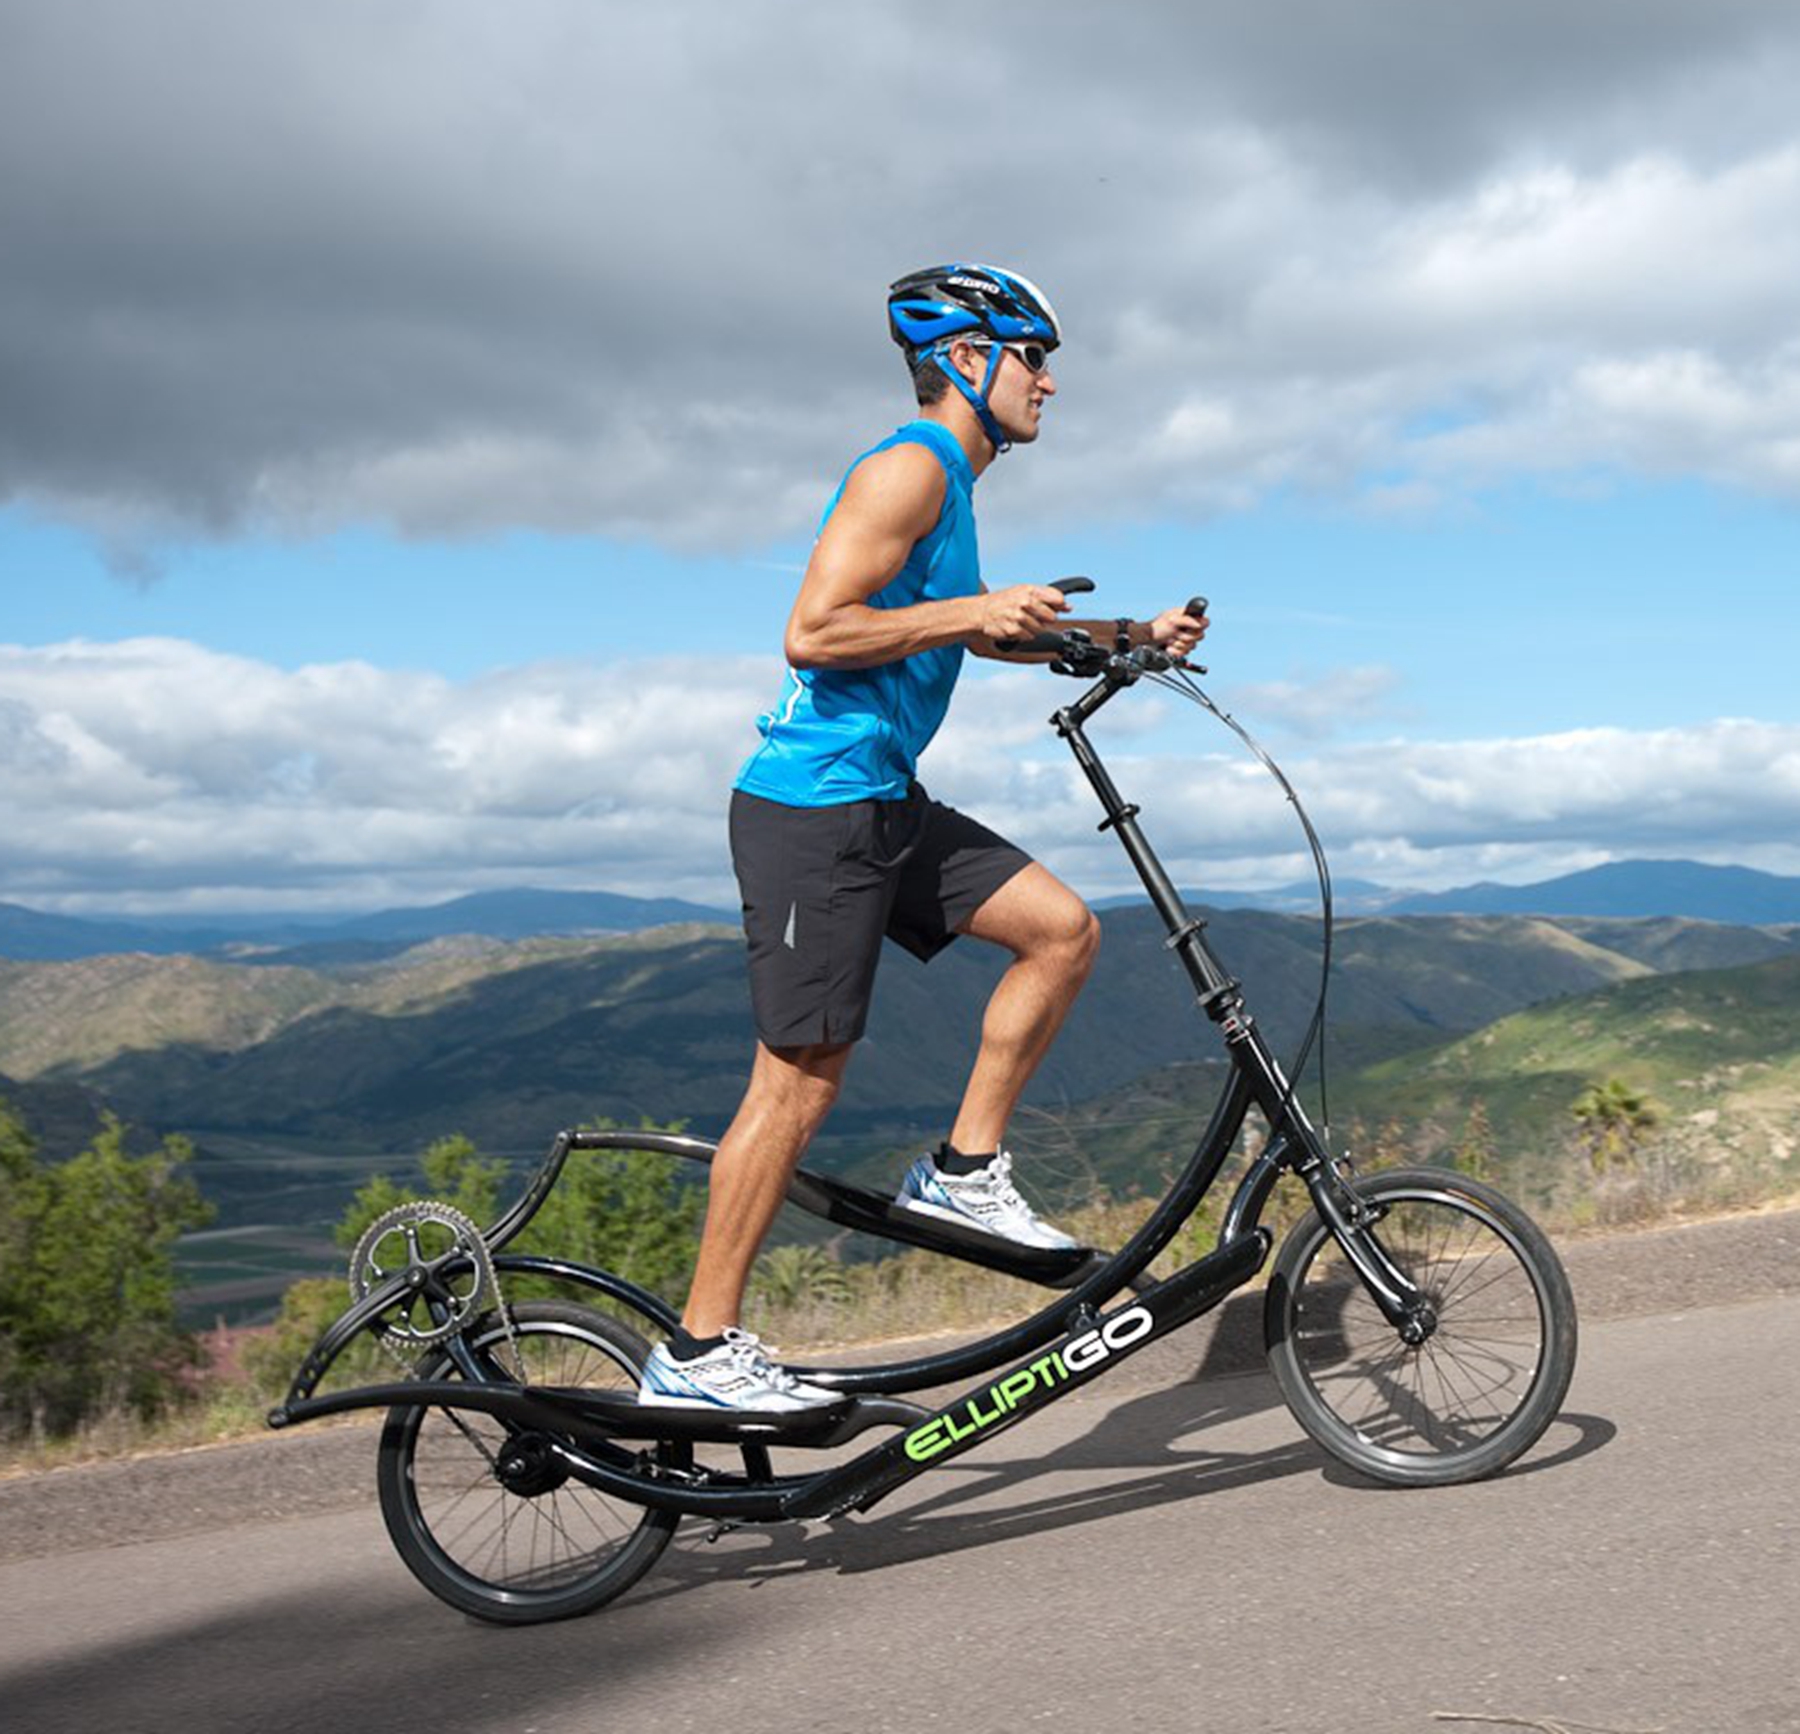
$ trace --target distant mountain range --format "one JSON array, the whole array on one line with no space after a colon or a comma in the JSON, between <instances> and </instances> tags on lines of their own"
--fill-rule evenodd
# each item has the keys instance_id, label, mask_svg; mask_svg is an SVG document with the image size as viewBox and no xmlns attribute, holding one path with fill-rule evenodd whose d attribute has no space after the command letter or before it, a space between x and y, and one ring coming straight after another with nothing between
<instances>
[{"instance_id":1,"label":"distant mountain range","mask_svg":"<svg viewBox=\"0 0 1800 1734\"><path fill-rule=\"evenodd\" d=\"M1384 912L1399 914L1508 914L1629 918L1675 916L1746 926L1800 924L1800 878L1783 877L1739 867L1705 865L1687 861L1650 860L1612 863L1532 885L1510 886L1487 883L1438 894L1409 893L1388 904Z\"/></svg>"},{"instance_id":2,"label":"distant mountain range","mask_svg":"<svg viewBox=\"0 0 1800 1734\"><path fill-rule=\"evenodd\" d=\"M1800 878L1779 876L1741 867L1722 867L1680 860L1645 860L1613 863L1523 886L1484 882L1439 893L1392 888L1358 878L1334 880L1334 905L1338 915L1521 915L1633 919L1671 917L1741 926L1800 925ZM1317 913L1320 894L1316 882L1305 881L1270 889L1230 892L1201 887L1183 894L1193 901L1219 908L1252 908L1295 914ZM1142 899L1125 896L1099 900L1099 907L1123 906Z\"/></svg>"},{"instance_id":3,"label":"distant mountain range","mask_svg":"<svg viewBox=\"0 0 1800 1734\"><path fill-rule=\"evenodd\" d=\"M640 898L602 891L562 892L528 888L475 894L428 906L398 908L349 917L298 917L287 915L140 917L105 920L62 916L0 902L0 957L34 961L58 961L134 952L160 956L265 953L264 962L331 962L323 953L338 952L340 961L389 955L417 944L457 934L511 940L542 936L579 936L628 933L680 922L737 923L737 912L669 898Z\"/></svg>"},{"instance_id":4,"label":"distant mountain range","mask_svg":"<svg viewBox=\"0 0 1800 1734\"><path fill-rule=\"evenodd\" d=\"M525 888L468 895L435 905L399 908L346 917L274 915L74 918L0 901L0 958L49 962L124 953L226 955L245 961L316 966L382 959L429 940L462 935L509 941L534 937L627 934L676 923L738 923L737 910L667 898L641 898L603 891L565 892ZM1800 878L1682 861L1649 860L1614 863L1524 886L1483 883L1441 893L1412 892L1358 879L1338 880L1333 887L1337 914L1518 915L1606 918L1675 917L1737 926L1800 925ZM1232 892L1202 887L1185 893L1198 906L1306 915L1318 912L1317 885L1306 882L1263 890ZM1102 911L1143 903L1140 894L1096 899Z\"/></svg>"},{"instance_id":5,"label":"distant mountain range","mask_svg":"<svg viewBox=\"0 0 1800 1734\"><path fill-rule=\"evenodd\" d=\"M211 1155L280 1147L340 1162L357 1153L417 1151L435 1137L463 1131L491 1150L531 1149L560 1127L602 1114L626 1123L677 1116L715 1133L736 1106L753 1040L739 937L715 926L669 925L638 936L433 940L388 959L281 964L252 959L127 954L66 961L0 961L0 1076L0 1094L59 1089L61 1096L29 1105L68 1128L105 1103L142 1129L189 1131ZM1800 953L1800 933L1671 920L1371 917L1344 921L1337 936L1331 1001L1336 1052L1351 1067L1467 1033L1529 1005L1665 971L1742 966ZM983 1002L1005 960L987 948L956 946L928 971L898 956L885 968L870 1025L833 1121L834 1131L873 1143L884 1124L936 1124L955 1104L977 1036ZM1143 906L1106 912L1099 965L1028 1098L1043 1107L1080 1101L1162 1065L1218 1056L1217 1037L1193 1011L1191 988L1168 954L1161 922ZM1261 1026L1288 1052L1310 1014L1318 987L1319 931L1315 921L1251 910L1216 912L1210 926L1221 957L1244 979ZM258 1211L273 1204L260 1180L251 1187Z\"/></svg>"}]
</instances>

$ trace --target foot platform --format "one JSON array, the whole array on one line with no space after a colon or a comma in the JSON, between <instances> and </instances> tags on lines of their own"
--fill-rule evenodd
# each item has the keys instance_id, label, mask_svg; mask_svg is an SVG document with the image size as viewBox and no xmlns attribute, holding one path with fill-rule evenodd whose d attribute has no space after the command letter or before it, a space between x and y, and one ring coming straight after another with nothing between
<instances>
[{"instance_id":1,"label":"foot platform","mask_svg":"<svg viewBox=\"0 0 1800 1734\"><path fill-rule=\"evenodd\" d=\"M907 1427L929 1418L930 1411L898 1398L850 1396L832 1404L781 1413L639 1404L634 1394L572 1387L478 1384L455 1380L414 1380L375 1385L307 1399L276 1408L267 1416L270 1427L281 1428L356 1409L415 1406L482 1412L519 1428L564 1435L577 1442L615 1440L668 1440L701 1443L752 1443L817 1448L839 1445L875 1427Z\"/></svg>"}]
</instances>

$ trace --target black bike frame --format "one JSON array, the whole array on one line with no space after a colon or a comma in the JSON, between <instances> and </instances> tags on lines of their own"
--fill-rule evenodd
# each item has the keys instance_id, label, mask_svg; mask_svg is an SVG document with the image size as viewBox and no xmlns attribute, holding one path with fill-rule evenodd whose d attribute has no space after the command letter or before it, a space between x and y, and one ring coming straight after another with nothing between
<instances>
[{"instance_id":1,"label":"black bike frame","mask_svg":"<svg viewBox=\"0 0 1800 1734\"><path fill-rule=\"evenodd\" d=\"M1080 765L1159 915L1206 1016L1220 1028L1232 1070L1202 1136L1177 1181L1140 1229L1113 1255L1028 1248L905 1210L866 1190L801 1168L788 1190L791 1202L828 1219L1067 1290L1033 1317L971 1345L934 1356L860 1368L794 1368L806 1380L842 1391L847 1402L784 1416L728 1416L639 1406L631 1396L514 1384L504 1367L455 1337L446 1346L460 1379L396 1382L320 1397L315 1386L343 1347L394 1303L409 1278L397 1277L344 1314L319 1341L269 1422L279 1427L351 1408L428 1405L484 1411L538 1437L571 1475L598 1489L649 1507L742 1522L808 1518L866 1509L923 1470L951 1460L1215 1306L1262 1267L1272 1238L1258 1220L1281 1173L1294 1173L1389 1322L1408 1332L1425 1311L1421 1295L1382 1250L1363 1208L1310 1123L1230 975L1206 942L1206 922L1189 911L1085 734L1085 725L1105 703L1144 674L1141 653L1110 658L1099 681L1050 719ZM567 1261L502 1254L549 1194L570 1152L632 1147L709 1161L715 1147L701 1140L660 1133L562 1133L525 1193L484 1235L499 1270L552 1276L624 1302L667 1329L677 1321L665 1301L611 1274ZM1138 1282L1215 1183L1252 1108L1261 1112L1270 1134L1233 1192L1213 1251L1158 1283ZM876 1424L905 1430L838 1467L800 1475L768 1474L767 1445L835 1446ZM702 1441L739 1444L754 1474L693 1470L687 1446ZM1006 1369L933 1411L897 1399L896 1394ZM618 1440L657 1441L657 1452L626 1450ZM1129 1287L1136 1292L1106 1313L1098 1310Z\"/></svg>"}]
</instances>

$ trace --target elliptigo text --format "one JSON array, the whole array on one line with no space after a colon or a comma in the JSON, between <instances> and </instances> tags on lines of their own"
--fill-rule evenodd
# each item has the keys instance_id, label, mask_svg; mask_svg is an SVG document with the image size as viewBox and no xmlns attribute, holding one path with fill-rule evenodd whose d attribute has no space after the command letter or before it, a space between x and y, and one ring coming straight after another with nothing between
<instances>
[{"instance_id":1,"label":"elliptigo text","mask_svg":"<svg viewBox=\"0 0 1800 1734\"><path fill-rule=\"evenodd\" d=\"M954 1445L991 1426L1016 1410L1034 1391L1047 1390L1108 1359L1115 1352L1138 1341L1154 1328L1154 1319L1146 1308L1135 1306L1123 1310L1096 1327L1008 1375L954 1409L939 1415L907 1435L903 1444L907 1456L918 1463L926 1462Z\"/></svg>"}]
</instances>

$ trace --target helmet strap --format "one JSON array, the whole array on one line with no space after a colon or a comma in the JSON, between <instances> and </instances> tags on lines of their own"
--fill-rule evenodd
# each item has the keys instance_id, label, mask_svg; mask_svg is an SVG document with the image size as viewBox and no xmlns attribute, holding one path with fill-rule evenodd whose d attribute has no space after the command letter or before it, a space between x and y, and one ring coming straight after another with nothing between
<instances>
[{"instance_id":1,"label":"helmet strap","mask_svg":"<svg viewBox=\"0 0 1800 1734\"><path fill-rule=\"evenodd\" d=\"M980 389L976 390L948 360L948 346L955 338L940 343L932 356L935 364L973 409L984 432L994 446L997 455L1010 450L1011 442L1004 434L989 408L988 394L1004 353L1001 344L991 342L988 346L989 357Z\"/></svg>"}]
</instances>

